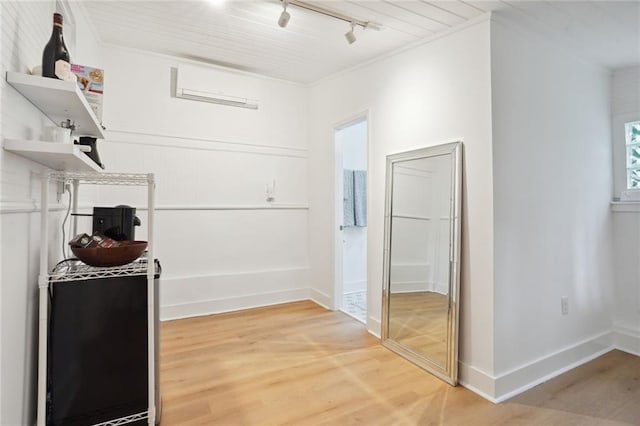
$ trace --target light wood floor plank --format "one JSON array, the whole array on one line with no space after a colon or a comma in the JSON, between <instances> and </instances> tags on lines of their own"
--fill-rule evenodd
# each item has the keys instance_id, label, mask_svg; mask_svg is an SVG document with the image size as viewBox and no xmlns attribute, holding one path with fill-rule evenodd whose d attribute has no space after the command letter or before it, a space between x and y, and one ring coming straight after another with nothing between
<instances>
[{"instance_id":1,"label":"light wood floor plank","mask_svg":"<svg viewBox=\"0 0 640 426\"><path fill-rule=\"evenodd\" d=\"M161 384L163 404L162 425L510 425L640 425L640 359L615 350L596 360L533 389L505 403L494 405L461 387L451 387L381 346L376 338L367 333L363 325L342 313L329 311L310 302L300 302L239 312L165 322L161 327Z\"/></svg>"}]
</instances>

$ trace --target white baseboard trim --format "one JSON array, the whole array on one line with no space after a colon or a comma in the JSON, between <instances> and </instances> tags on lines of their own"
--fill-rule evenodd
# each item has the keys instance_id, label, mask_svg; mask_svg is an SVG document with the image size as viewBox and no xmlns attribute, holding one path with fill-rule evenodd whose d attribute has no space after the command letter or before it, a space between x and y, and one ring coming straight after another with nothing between
<instances>
[{"instance_id":1,"label":"white baseboard trim","mask_svg":"<svg viewBox=\"0 0 640 426\"><path fill-rule=\"evenodd\" d=\"M392 283L393 293L409 293L431 291L435 285L427 281L406 281L400 282L396 281Z\"/></svg>"},{"instance_id":2,"label":"white baseboard trim","mask_svg":"<svg viewBox=\"0 0 640 426\"><path fill-rule=\"evenodd\" d=\"M611 330L599 334L570 346L511 370L497 375L494 379L494 391L493 398L494 402L502 402L553 378L605 354L615 348L613 344L613 336Z\"/></svg>"},{"instance_id":3,"label":"white baseboard trim","mask_svg":"<svg viewBox=\"0 0 640 426\"><path fill-rule=\"evenodd\" d=\"M346 315L361 323L366 326L365 322L360 318L359 318L353 314L341 308L340 310L339 308L339 312L341 312Z\"/></svg>"},{"instance_id":4,"label":"white baseboard trim","mask_svg":"<svg viewBox=\"0 0 640 426\"><path fill-rule=\"evenodd\" d=\"M381 339L381 321L379 318L375 318L371 316L369 316L368 315L366 327L367 325L367 331L372 335L378 338L379 339Z\"/></svg>"},{"instance_id":5,"label":"white baseboard trim","mask_svg":"<svg viewBox=\"0 0 640 426\"><path fill-rule=\"evenodd\" d=\"M619 324L614 324L613 335L613 341L616 349L638 356L640 356L640 330L631 329Z\"/></svg>"},{"instance_id":6,"label":"white baseboard trim","mask_svg":"<svg viewBox=\"0 0 640 426\"><path fill-rule=\"evenodd\" d=\"M160 286L160 316L162 320L173 319L227 312L301 300L309 299L308 276L308 267L295 268L236 272L188 276L163 277Z\"/></svg>"},{"instance_id":7,"label":"white baseboard trim","mask_svg":"<svg viewBox=\"0 0 640 426\"><path fill-rule=\"evenodd\" d=\"M507 400L536 386L566 372L603 355L616 348L614 341L614 335L613 331L607 331L570 346L506 372L493 376L463 362L459 362L459 384L493 403L499 403Z\"/></svg>"},{"instance_id":8,"label":"white baseboard trim","mask_svg":"<svg viewBox=\"0 0 640 426\"><path fill-rule=\"evenodd\" d=\"M466 381L459 378L458 380L458 384L463 387L494 404L496 404L500 402L494 398L478 388Z\"/></svg>"},{"instance_id":9,"label":"white baseboard trim","mask_svg":"<svg viewBox=\"0 0 640 426\"><path fill-rule=\"evenodd\" d=\"M329 310L333 310L332 306L332 298L327 294L316 289L310 288L309 299L315 303Z\"/></svg>"},{"instance_id":10,"label":"white baseboard trim","mask_svg":"<svg viewBox=\"0 0 640 426\"><path fill-rule=\"evenodd\" d=\"M460 385L468 389L482 397L496 404L497 402L493 395L495 394L495 378L487 373L475 367L469 365L459 360L458 369L458 381Z\"/></svg>"},{"instance_id":11,"label":"white baseboard trim","mask_svg":"<svg viewBox=\"0 0 640 426\"><path fill-rule=\"evenodd\" d=\"M449 293L449 288L448 283L443 283L437 282L439 283L435 283L434 290L434 291L444 295L448 295Z\"/></svg>"},{"instance_id":12,"label":"white baseboard trim","mask_svg":"<svg viewBox=\"0 0 640 426\"><path fill-rule=\"evenodd\" d=\"M267 306L305 300L309 300L309 288L277 291L276 292L253 294L227 298L163 306L160 309L160 319L163 321L195 317Z\"/></svg>"}]
</instances>

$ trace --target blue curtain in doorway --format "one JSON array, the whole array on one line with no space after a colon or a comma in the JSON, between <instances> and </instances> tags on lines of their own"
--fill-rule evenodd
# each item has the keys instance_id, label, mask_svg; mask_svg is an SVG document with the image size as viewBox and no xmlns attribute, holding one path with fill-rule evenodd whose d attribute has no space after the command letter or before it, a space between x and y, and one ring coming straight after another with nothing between
<instances>
[{"instance_id":1,"label":"blue curtain in doorway","mask_svg":"<svg viewBox=\"0 0 640 426\"><path fill-rule=\"evenodd\" d=\"M366 193L366 171L358 170L352 170L344 169L344 184L343 206L344 210L344 227L350 226L367 227Z\"/></svg>"},{"instance_id":2,"label":"blue curtain in doorway","mask_svg":"<svg viewBox=\"0 0 640 426\"><path fill-rule=\"evenodd\" d=\"M367 227L367 211L366 188L367 172L360 170L356 170L354 173L354 200L355 222L355 226L362 227Z\"/></svg>"},{"instance_id":3,"label":"blue curtain in doorway","mask_svg":"<svg viewBox=\"0 0 640 426\"><path fill-rule=\"evenodd\" d=\"M344 169L344 173L343 184L344 184L343 197L343 202L344 216L343 225L346 227L351 227L355 226L355 217L354 190L354 174L353 170Z\"/></svg>"}]
</instances>

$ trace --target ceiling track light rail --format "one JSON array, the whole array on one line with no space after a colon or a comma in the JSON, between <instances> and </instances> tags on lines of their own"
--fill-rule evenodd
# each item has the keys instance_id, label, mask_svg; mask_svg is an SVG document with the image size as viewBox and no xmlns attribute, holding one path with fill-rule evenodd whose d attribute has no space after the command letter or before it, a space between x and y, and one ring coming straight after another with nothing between
<instances>
[{"instance_id":1,"label":"ceiling track light rail","mask_svg":"<svg viewBox=\"0 0 640 426\"><path fill-rule=\"evenodd\" d=\"M281 17L285 14L290 15L286 11L287 5L294 6L301 8L327 16L347 22L353 26L351 27L359 26L365 29L382 30L382 26L380 24L370 21L365 21L348 16L339 12L316 5L299 0L279 0L283 3L284 9L278 24L285 20ZM286 23L279 26L284 27L288 22L289 18L286 18ZM353 34L353 27L350 33Z\"/></svg>"}]
</instances>

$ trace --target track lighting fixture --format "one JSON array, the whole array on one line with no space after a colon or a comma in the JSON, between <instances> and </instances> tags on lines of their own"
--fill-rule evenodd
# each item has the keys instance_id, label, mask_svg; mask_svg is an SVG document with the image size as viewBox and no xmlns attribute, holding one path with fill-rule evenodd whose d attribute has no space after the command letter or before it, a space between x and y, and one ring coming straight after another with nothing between
<instances>
[{"instance_id":1,"label":"track lighting fixture","mask_svg":"<svg viewBox=\"0 0 640 426\"><path fill-rule=\"evenodd\" d=\"M278 25L282 28L286 27L290 19L290 15L287 11L288 0L283 0L283 10L280 16L278 21Z\"/></svg>"},{"instance_id":2,"label":"track lighting fixture","mask_svg":"<svg viewBox=\"0 0 640 426\"><path fill-rule=\"evenodd\" d=\"M383 29L381 25L370 21L363 21L341 13L319 6L299 0L281 0L284 8L278 21L278 26L285 28L290 18L290 14L286 10L289 5L295 6L301 8L350 23L351 29L345 35L345 36L350 45L356 41L354 30L357 25L365 29L370 29L378 31Z\"/></svg>"},{"instance_id":3,"label":"track lighting fixture","mask_svg":"<svg viewBox=\"0 0 640 426\"><path fill-rule=\"evenodd\" d=\"M355 25L354 23L351 23L351 27L349 31L346 34L345 32L345 37L349 44L353 44L356 40L356 37L354 33Z\"/></svg>"}]
</instances>

